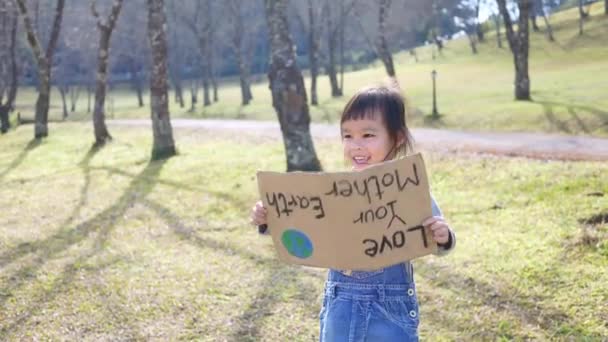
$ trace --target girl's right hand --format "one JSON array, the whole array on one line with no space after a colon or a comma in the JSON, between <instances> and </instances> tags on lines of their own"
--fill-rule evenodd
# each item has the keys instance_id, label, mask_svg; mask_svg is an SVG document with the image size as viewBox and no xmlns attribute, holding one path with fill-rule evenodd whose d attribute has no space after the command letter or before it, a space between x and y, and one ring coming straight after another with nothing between
<instances>
[{"instance_id":1,"label":"girl's right hand","mask_svg":"<svg viewBox=\"0 0 608 342\"><path fill-rule=\"evenodd\" d=\"M267 224L267 211L265 207L264 208L263 203L262 201L258 201L254 206L251 211L250 218L251 223L256 226L264 225Z\"/></svg>"}]
</instances>

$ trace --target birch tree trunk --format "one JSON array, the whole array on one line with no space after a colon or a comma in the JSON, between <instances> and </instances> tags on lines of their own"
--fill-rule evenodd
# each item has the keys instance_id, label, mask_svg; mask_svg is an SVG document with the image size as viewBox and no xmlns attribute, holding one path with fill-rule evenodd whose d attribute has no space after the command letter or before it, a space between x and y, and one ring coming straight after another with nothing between
<instances>
[{"instance_id":1,"label":"birch tree trunk","mask_svg":"<svg viewBox=\"0 0 608 342\"><path fill-rule=\"evenodd\" d=\"M270 41L271 59L269 74L270 88L272 94L273 106L276 110L282 133L285 147L287 164L287 171L318 171L322 169L316 154L313 142L310 133L310 119L304 82L301 72L297 66L293 42L289 34L289 28L287 18L287 0L264 0Z\"/></svg>"},{"instance_id":2,"label":"birch tree trunk","mask_svg":"<svg viewBox=\"0 0 608 342\"><path fill-rule=\"evenodd\" d=\"M50 102L51 72L51 67L54 53L59 36L63 15L65 0L57 0L50 38L45 52L43 49L40 40L29 15L25 0L15 0L23 19L28 41L33 53L38 67L39 85L39 95L36 103L35 126L34 139L39 139L48 136L48 114Z\"/></svg>"},{"instance_id":3,"label":"birch tree trunk","mask_svg":"<svg viewBox=\"0 0 608 342\"><path fill-rule=\"evenodd\" d=\"M514 31L509 13L506 6L506 0L497 0L499 10L504 20L505 28L508 42L514 58L515 74L515 100L531 100L530 95L530 82L528 70L529 38L528 16L531 5L530 0L522 0L518 2L519 13L518 28L517 32Z\"/></svg>"},{"instance_id":4,"label":"birch tree trunk","mask_svg":"<svg viewBox=\"0 0 608 342\"><path fill-rule=\"evenodd\" d=\"M97 20L97 25L100 35L99 41L98 60L96 81L95 100L93 119L95 142L95 146L102 146L108 141L112 139L105 122L105 103L107 88L108 61L110 52L110 42L111 36L122 7L123 0L114 0L110 14L106 20L102 20L96 10L95 5L96 1L92 1L91 10L93 15Z\"/></svg>"},{"instance_id":5,"label":"birch tree trunk","mask_svg":"<svg viewBox=\"0 0 608 342\"><path fill-rule=\"evenodd\" d=\"M148 10L148 35L152 56L152 62L150 79L151 111L151 116L153 132L153 139L152 160L164 159L175 155L176 151L173 137L168 104L167 63L166 18L164 4L164 0L147 0Z\"/></svg>"}]
</instances>

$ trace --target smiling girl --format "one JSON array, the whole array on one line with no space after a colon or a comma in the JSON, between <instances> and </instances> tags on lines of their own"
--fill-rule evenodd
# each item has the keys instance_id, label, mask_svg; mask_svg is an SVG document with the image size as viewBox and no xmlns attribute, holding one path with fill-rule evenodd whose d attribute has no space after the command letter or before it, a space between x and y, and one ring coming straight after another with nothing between
<instances>
[{"instance_id":1,"label":"smiling girl","mask_svg":"<svg viewBox=\"0 0 608 342\"><path fill-rule=\"evenodd\" d=\"M329 342L344 341L418 341L419 312L412 265L409 261L377 270L367 271L329 270L320 317L320 340ZM341 116L341 136L345 160L351 165L353 170L361 170L369 166L406 155L412 148L412 139L405 120L405 103L398 91L388 87L379 86L362 89L348 102ZM454 248L456 242L454 233L445 220L436 202L432 198L432 209L433 215L421 223L432 230L434 239L438 245L438 255L445 255ZM256 225L266 224L267 212L260 200L252 209L251 222Z\"/></svg>"}]
</instances>

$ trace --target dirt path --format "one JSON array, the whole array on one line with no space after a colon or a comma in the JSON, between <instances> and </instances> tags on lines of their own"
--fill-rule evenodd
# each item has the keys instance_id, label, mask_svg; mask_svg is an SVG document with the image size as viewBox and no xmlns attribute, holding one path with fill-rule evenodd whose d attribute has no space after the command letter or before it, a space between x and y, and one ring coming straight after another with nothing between
<instances>
[{"instance_id":1,"label":"dirt path","mask_svg":"<svg viewBox=\"0 0 608 342\"><path fill-rule=\"evenodd\" d=\"M537 133L488 133L466 132L424 128L417 128L413 130L416 146L422 149L439 150L454 152L485 153L500 155L517 156L540 159L577 160L608 161L608 139L577 136L571 136ZM253 134L280 138L280 130L278 122L242 120L213 120L173 119L172 124L174 128L181 128L234 131L245 134ZM338 124L323 124L313 123L311 127L312 134L317 139L339 139L339 134ZM108 125L131 126L150 126L150 120L108 120Z\"/></svg>"}]
</instances>

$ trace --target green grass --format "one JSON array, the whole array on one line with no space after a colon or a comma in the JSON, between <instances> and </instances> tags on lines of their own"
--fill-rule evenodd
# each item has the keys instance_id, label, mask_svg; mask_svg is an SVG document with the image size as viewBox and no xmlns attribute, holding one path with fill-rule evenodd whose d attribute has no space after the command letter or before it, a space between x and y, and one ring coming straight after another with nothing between
<instances>
[{"instance_id":1,"label":"green grass","mask_svg":"<svg viewBox=\"0 0 608 342\"><path fill-rule=\"evenodd\" d=\"M115 141L97 152L89 149L93 129L86 123L51 124L52 135L40 143L31 142L31 128L22 126L0 139L0 287L0 340L156 340L255 341L314 340L318 334L318 316L325 271L288 265L277 260L269 238L260 236L247 222L248 211L256 197L255 170L284 170L285 161L281 142L242 134L236 137L228 133L178 129L175 133L180 155L163 162L149 163L151 133L145 128L111 128ZM421 333L423 340L600 340L608 335L608 272L608 226L604 223L581 223L597 214L608 215L608 163L556 162L462 155L458 156L426 151L425 156L434 194L458 236L457 250L446 258L426 257L415 261L421 306ZM316 141L320 157L327 170L338 170L342 165L340 146L333 141Z\"/></svg>"},{"instance_id":2,"label":"green grass","mask_svg":"<svg viewBox=\"0 0 608 342\"><path fill-rule=\"evenodd\" d=\"M578 36L578 14L576 8L557 13L551 17L557 42L551 43L546 40L543 33L531 33L530 72L533 102L514 101L513 87L514 71L511 52L503 35L504 49L496 48L494 31L488 32L485 42L479 46L479 55L472 55L466 38L447 42L442 57L432 60L430 47L417 49L421 60L417 64L408 53L395 54L398 78L412 109L408 117L415 126L429 125L455 129L489 131L535 131L608 137L608 96L606 98L608 61L608 45L604 44L608 31L608 18L603 14L603 4L598 2L591 6L591 18L585 24L585 35ZM250 106L240 106L240 90L236 81L224 80L220 86L220 102L204 108L200 105L194 114L171 103L172 117L219 118L241 118L265 120L276 120L265 76L260 75L252 90L254 99ZM385 71L378 62L364 70L349 72L345 75L345 97L331 99L328 79L324 75L318 80L320 105L309 109L314 122L335 122L348 98L358 89L371 83L377 83L385 80ZM138 108L134 92L124 86L114 90L108 103L109 116L119 118L149 118L149 107ZM438 106L442 119L438 122L430 122L425 117L431 112L432 92L430 73L432 69L438 70ZM35 95L32 89L22 89L17 102L24 117L32 117ZM86 112L86 94L82 93L77 112L71 115L73 120L90 119L90 114ZM51 118L61 118L60 96L54 93ZM539 24L544 31L542 19Z\"/></svg>"}]
</instances>

